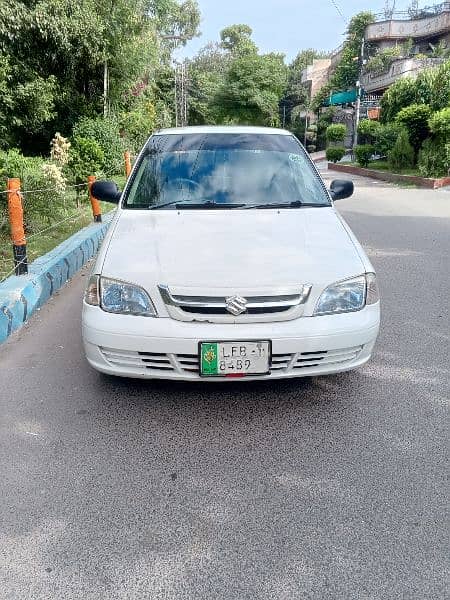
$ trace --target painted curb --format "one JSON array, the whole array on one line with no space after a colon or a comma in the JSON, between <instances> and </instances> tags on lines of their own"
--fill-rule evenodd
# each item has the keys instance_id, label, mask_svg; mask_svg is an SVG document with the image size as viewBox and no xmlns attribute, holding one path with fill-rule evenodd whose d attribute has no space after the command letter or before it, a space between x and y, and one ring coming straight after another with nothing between
<instances>
[{"instance_id":1,"label":"painted curb","mask_svg":"<svg viewBox=\"0 0 450 600\"><path fill-rule=\"evenodd\" d=\"M0 284L0 343L4 342L12 333L22 327L33 313L47 301L55 291L59 289L91 258L96 254L114 215L113 211L103 217L103 223L94 223L84 228L66 240L48 253L38 258L29 265L29 274L20 276L11 276Z\"/></svg>"}]
</instances>

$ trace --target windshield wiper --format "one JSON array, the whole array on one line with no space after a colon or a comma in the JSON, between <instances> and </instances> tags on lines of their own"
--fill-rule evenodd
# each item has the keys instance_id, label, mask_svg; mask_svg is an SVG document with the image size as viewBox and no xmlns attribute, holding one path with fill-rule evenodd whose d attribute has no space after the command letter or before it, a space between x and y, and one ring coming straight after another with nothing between
<instances>
[{"instance_id":1,"label":"windshield wiper","mask_svg":"<svg viewBox=\"0 0 450 600\"><path fill-rule=\"evenodd\" d=\"M241 208L247 206L244 203L240 204L225 204L210 202L198 203L194 203L187 201L183 202L175 201L170 202L152 206L149 207L149 210L154 210L170 206L174 206L177 210L178 208L191 209L230 209Z\"/></svg>"},{"instance_id":2,"label":"windshield wiper","mask_svg":"<svg viewBox=\"0 0 450 600\"><path fill-rule=\"evenodd\" d=\"M297 200L297 201L277 203L262 204L246 205L244 209L266 209L289 208L312 207L320 207L329 206L328 204L320 203L322 204L316 203L310 203L304 202Z\"/></svg>"}]
</instances>

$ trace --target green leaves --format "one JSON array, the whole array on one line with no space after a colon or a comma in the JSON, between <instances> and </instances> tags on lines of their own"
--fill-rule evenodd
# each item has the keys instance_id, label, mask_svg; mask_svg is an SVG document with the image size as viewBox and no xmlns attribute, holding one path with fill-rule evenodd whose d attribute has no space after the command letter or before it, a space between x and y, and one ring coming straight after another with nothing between
<instances>
[{"instance_id":1,"label":"green leaves","mask_svg":"<svg viewBox=\"0 0 450 600\"><path fill-rule=\"evenodd\" d=\"M402 109L397 115L395 121L396 123L405 127L408 133L409 140L414 149L417 156L417 154L423 142L428 136L430 133L428 122L431 114L431 110L429 106L424 104L413 104Z\"/></svg>"},{"instance_id":2,"label":"green leaves","mask_svg":"<svg viewBox=\"0 0 450 600\"><path fill-rule=\"evenodd\" d=\"M364 144L362 145L357 145L354 149L355 156L357 161L360 166L364 167L368 166L373 154L374 154L375 150L374 146L370 144Z\"/></svg>"},{"instance_id":3,"label":"green leaves","mask_svg":"<svg viewBox=\"0 0 450 600\"><path fill-rule=\"evenodd\" d=\"M196 0L57 0L19 1L0 2L0 137L5 145L19 145L28 153L43 152L56 129L69 136L73 125L83 116L95 117L103 111L103 68L106 60L109 74L108 89L108 104L115 113L132 111L136 103L136 86L150 87L152 93L157 93L149 83L155 81L157 72L161 65L169 63L171 50L197 34L200 16ZM172 104L172 96L167 95L161 113L167 114L167 105ZM177 35L183 38L166 43L162 38L166 35Z\"/></svg>"},{"instance_id":4,"label":"green leaves","mask_svg":"<svg viewBox=\"0 0 450 600\"><path fill-rule=\"evenodd\" d=\"M410 168L414 165L414 150L409 141L406 129L401 129L393 147L388 154L388 161L391 169L395 172L395 170L400 172L405 169Z\"/></svg>"},{"instance_id":5,"label":"green leaves","mask_svg":"<svg viewBox=\"0 0 450 600\"><path fill-rule=\"evenodd\" d=\"M450 105L450 59L437 67L426 69L420 72L416 79L409 77L398 79L384 94L381 101L381 120L385 123L393 121L400 110L413 104L422 104L429 105L433 111L440 110Z\"/></svg>"},{"instance_id":6,"label":"green leaves","mask_svg":"<svg viewBox=\"0 0 450 600\"><path fill-rule=\"evenodd\" d=\"M279 112L278 103L286 84L287 76L287 69L282 55L276 54L259 55L255 54L247 54L236 58L232 61L223 83L213 101L214 106L221 118L222 122L273 126L279 124Z\"/></svg>"},{"instance_id":7,"label":"green leaves","mask_svg":"<svg viewBox=\"0 0 450 600\"><path fill-rule=\"evenodd\" d=\"M68 166L73 180L78 183L86 181L87 175L94 175L101 171L104 163L104 154L99 144L94 139L77 137L72 144Z\"/></svg>"},{"instance_id":8,"label":"green leaves","mask_svg":"<svg viewBox=\"0 0 450 600\"><path fill-rule=\"evenodd\" d=\"M327 127L326 132L326 138L328 142L343 142L345 138L347 131L347 127L343 124L332 124Z\"/></svg>"}]
</instances>

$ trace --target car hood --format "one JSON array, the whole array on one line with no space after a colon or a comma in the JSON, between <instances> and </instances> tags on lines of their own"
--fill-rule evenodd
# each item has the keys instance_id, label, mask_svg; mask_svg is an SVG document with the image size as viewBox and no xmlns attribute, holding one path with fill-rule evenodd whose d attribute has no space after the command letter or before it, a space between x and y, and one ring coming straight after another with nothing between
<instances>
[{"instance_id":1,"label":"car hood","mask_svg":"<svg viewBox=\"0 0 450 600\"><path fill-rule=\"evenodd\" d=\"M221 290L244 294L248 290L290 289L301 284L327 284L364 272L364 265L350 237L333 207L271 210L177 210L144 211L122 210L118 215L102 267L102 275L138 284L149 291L159 284L167 285L174 290L200 290L206 294Z\"/></svg>"}]
</instances>

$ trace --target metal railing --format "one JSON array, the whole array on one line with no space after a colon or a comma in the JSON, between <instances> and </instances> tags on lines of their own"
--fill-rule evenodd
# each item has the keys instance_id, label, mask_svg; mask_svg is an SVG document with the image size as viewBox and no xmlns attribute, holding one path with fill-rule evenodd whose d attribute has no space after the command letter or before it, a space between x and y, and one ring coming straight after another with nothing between
<instances>
[{"instance_id":1,"label":"metal railing","mask_svg":"<svg viewBox=\"0 0 450 600\"><path fill-rule=\"evenodd\" d=\"M379 22L393 20L416 20L439 15L445 12L450 12L450 2L448 1L432 6L428 6L415 10L398 11L375 13L375 22Z\"/></svg>"}]
</instances>

